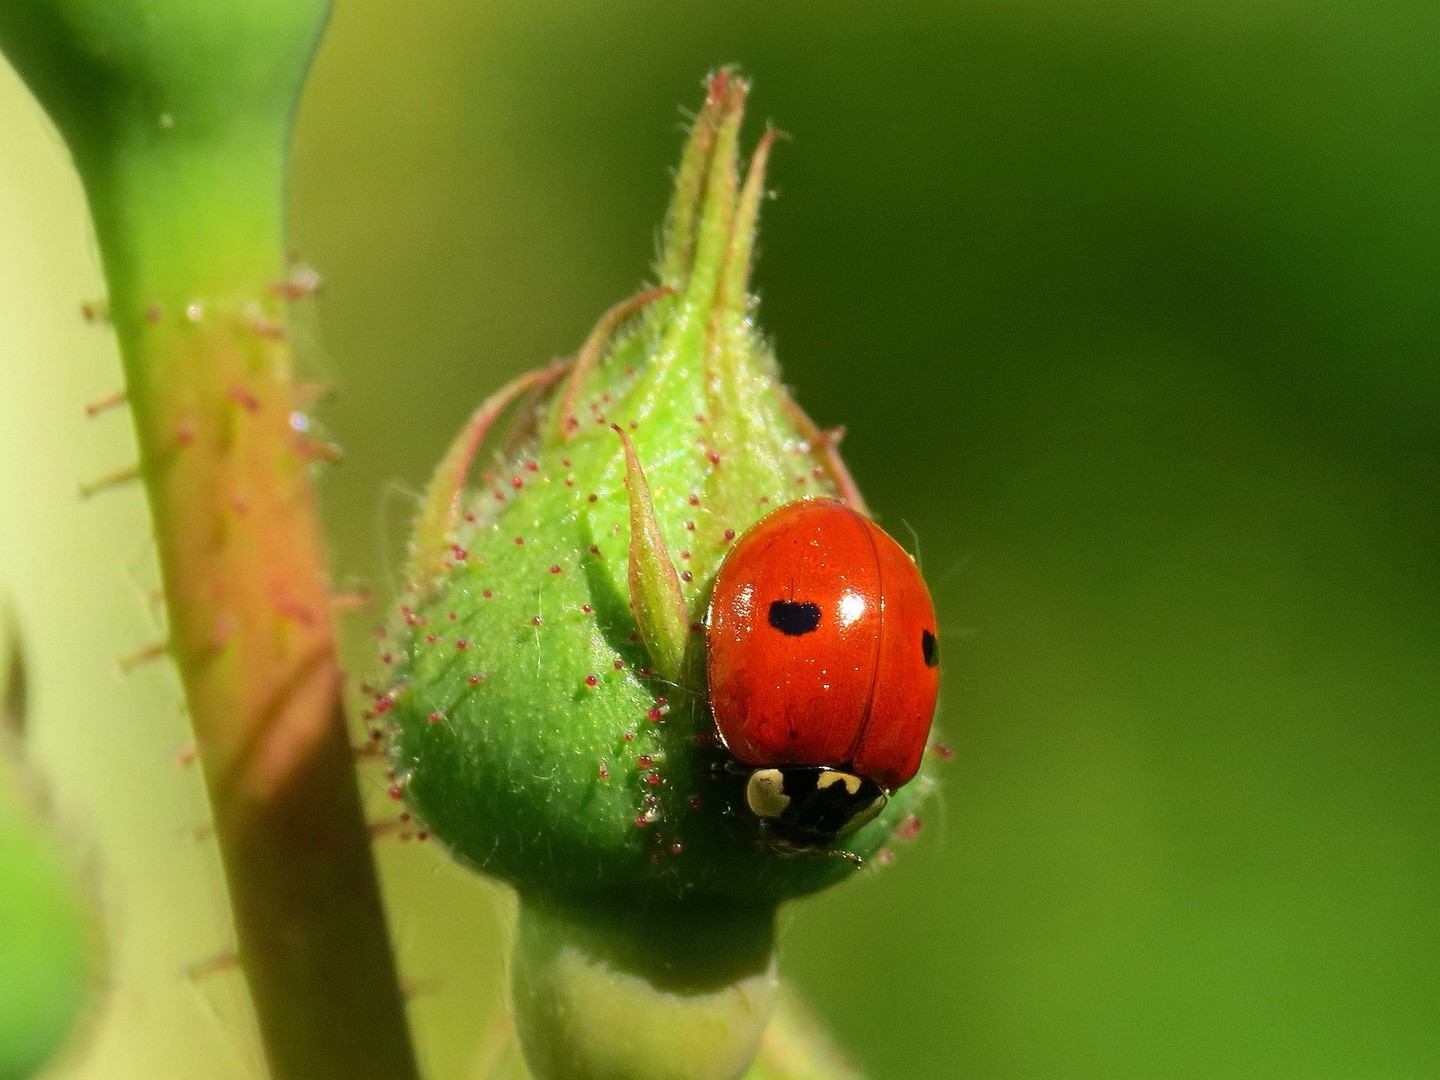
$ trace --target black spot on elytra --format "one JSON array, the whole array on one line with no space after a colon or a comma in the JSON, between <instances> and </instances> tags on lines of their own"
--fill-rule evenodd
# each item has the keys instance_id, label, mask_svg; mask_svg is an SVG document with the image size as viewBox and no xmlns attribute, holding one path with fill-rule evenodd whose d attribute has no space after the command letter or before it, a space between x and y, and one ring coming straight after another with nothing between
<instances>
[{"instance_id":1,"label":"black spot on elytra","mask_svg":"<svg viewBox=\"0 0 1440 1080\"><path fill-rule=\"evenodd\" d=\"M936 667L939 662L938 642L936 637L930 630L926 629L922 631L921 643L923 658L927 667Z\"/></svg>"},{"instance_id":2,"label":"black spot on elytra","mask_svg":"<svg viewBox=\"0 0 1440 1080\"><path fill-rule=\"evenodd\" d=\"M821 616L820 608L815 603L777 600L770 604L768 615L769 624L774 628L789 636L801 636L812 632L818 627Z\"/></svg>"}]
</instances>

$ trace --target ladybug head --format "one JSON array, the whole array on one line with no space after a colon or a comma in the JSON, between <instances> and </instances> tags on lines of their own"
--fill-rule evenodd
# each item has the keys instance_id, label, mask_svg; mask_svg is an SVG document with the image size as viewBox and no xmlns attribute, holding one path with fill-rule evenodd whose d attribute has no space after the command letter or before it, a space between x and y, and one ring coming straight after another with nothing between
<instances>
[{"instance_id":1,"label":"ladybug head","mask_svg":"<svg viewBox=\"0 0 1440 1080\"><path fill-rule=\"evenodd\" d=\"M791 765L760 768L751 772L746 787L746 803L760 821L762 837L775 848L790 851L804 851L829 848L838 836L858 828L876 816L886 803L887 795L875 782L843 771L823 766Z\"/></svg>"}]
</instances>

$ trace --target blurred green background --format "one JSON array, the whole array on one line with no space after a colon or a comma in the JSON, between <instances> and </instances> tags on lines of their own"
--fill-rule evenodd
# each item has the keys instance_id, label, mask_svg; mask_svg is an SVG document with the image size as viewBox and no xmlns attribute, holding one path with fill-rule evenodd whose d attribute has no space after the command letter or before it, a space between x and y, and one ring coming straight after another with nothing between
<instances>
[{"instance_id":1,"label":"blurred green background","mask_svg":"<svg viewBox=\"0 0 1440 1080\"><path fill-rule=\"evenodd\" d=\"M1440 1076L1440 19L1421 0L1015 0L966 3L388 3L341 0L299 120L292 199L294 245L328 285L301 338L311 373L341 384L323 418L348 457L323 483L339 581L387 590L414 492L471 406L512 373L574 350L599 312L645 280L680 138L680 106L696 108L707 68L736 61L755 79L750 141L768 117L794 137L776 152L757 275L763 321L800 399L822 423L848 423L847 459L883 524L918 545L940 611L947 669L940 724L956 752L920 840L893 868L792 910L783 963L875 1079L1414 1078ZM77 404L117 378L105 335L75 326L74 303L99 291L72 177L9 76L0 99L0 233L9 243L0 307L28 374L0 407L0 569L36 642L37 756L53 772L62 805L105 855L116 994L93 1022L98 1041L67 1078L248 1076L255 1057L235 984L186 982L178 967L224 945L212 854L183 833L201 809L197 778L168 764L184 734L168 672L116 683L108 660L143 639L144 517L132 493L76 508L72 481L124 460L123 421L81 433ZM404 967L428 989L415 1002L421 1050L435 1080L467 1077L500 985L502 904L427 848L393 843L383 855ZM74 610L83 603L102 629L76 641ZM351 634L357 664L369 659L363 618Z\"/></svg>"}]
</instances>

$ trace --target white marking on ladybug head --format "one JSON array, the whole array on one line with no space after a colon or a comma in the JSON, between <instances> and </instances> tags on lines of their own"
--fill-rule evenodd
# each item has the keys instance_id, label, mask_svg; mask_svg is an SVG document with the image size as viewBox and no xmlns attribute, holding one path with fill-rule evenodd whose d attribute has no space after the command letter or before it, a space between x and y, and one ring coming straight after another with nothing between
<instances>
[{"instance_id":1,"label":"white marking on ladybug head","mask_svg":"<svg viewBox=\"0 0 1440 1080\"><path fill-rule=\"evenodd\" d=\"M749 808L760 819L779 819L792 801L784 792L785 778L780 769L756 769L751 774L746 786L746 801Z\"/></svg>"},{"instance_id":2,"label":"white marking on ladybug head","mask_svg":"<svg viewBox=\"0 0 1440 1080\"><path fill-rule=\"evenodd\" d=\"M819 774L816 783L817 790L823 791L837 783L842 783L849 795L854 796L859 792L862 782L860 778L850 774L836 770L828 770Z\"/></svg>"}]
</instances>

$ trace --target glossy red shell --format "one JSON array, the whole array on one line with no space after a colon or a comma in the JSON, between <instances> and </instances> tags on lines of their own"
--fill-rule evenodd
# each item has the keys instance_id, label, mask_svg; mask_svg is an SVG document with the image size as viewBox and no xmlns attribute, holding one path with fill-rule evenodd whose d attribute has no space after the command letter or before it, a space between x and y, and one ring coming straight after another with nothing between
<instances>
[{"instance_id":1,"label":"glossy red shell","mask_svg":"<svg viewBox=\"0 0 1440 1080\"><path fill-rule=\"evenodd\" d=\"M937 697L939 672L934 609L925 583L909 554L870 519L836 500L818 499L791 503L767 515L738 540L717 574L709 610L707 635L710 696L718 731L737 760L750 765L821 765L844 769L893 790L916 775L926 744Z\"/></svg>"}]
</instances>

